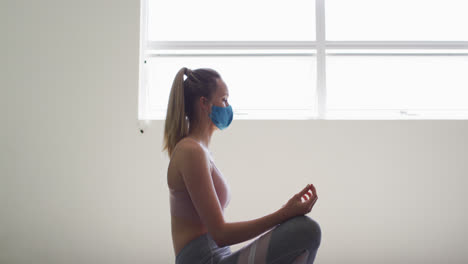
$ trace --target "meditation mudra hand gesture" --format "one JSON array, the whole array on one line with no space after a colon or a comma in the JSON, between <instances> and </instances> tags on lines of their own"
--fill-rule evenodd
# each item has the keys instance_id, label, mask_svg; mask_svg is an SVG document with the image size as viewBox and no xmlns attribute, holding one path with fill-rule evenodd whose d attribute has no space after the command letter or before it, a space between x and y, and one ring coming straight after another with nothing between
<instances>
[{"instance_id":1,"label":"meditation mudra hand gesture","mask_svg":"<svg viewBox=\"0 0 468 264\"><path fill-rule=\"evenodd\" d=\"M313 184L308 184L304 189L297 193L290 199L289 199L287 203L282 206L282 208L288 216L292 217L309 213L314 205L318 198L316 190ZM304 201L301 201L303 197ZM310 192L311 189L312 195Z\"/></svg>"}]
</instances>

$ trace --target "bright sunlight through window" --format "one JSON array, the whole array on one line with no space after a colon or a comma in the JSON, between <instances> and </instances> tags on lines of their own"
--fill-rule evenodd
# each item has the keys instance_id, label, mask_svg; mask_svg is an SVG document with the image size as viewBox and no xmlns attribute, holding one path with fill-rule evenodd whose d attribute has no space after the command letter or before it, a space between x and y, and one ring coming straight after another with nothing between
<instances>
[{"instance_id":1,"label":"bright sunlight through window","mask_svg":"<svg viewBox=\"0 0 468 264\"><path fill-rule=\"evenodd\" d=\"M270 119L275 120L302 119L468 119L468 32L465 27L468 23L468 0L401 0L387 1L365 0L306 0L277 1L253 0L222 1L216 0L178 1L141 0L138 120L165 120L169 94L175 75L180 68L212 68L220 73L228 88L235 119Z\"/></svg>"}]
</instances>

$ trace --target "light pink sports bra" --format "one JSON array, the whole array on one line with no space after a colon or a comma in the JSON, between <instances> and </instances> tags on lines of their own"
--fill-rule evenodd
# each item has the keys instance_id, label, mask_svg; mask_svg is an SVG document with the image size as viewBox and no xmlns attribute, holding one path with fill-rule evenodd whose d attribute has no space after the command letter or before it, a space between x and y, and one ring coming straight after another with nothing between
<instances>
[{"instance_id":1,"label":"light pink sports bra","mask_svg":"<svg viewBox=\"0 0 468 264\"><path fill-rule=\"evenodd\" d=\"M194 206L190 196L186 189L182 190L176 190L169 188L170 194L170 207L171 215L177 216L189 219L195 221L202 222ZM226 180L219 170L216 167L212 158L210 160L213 166L212 178L213 182L219 202L223 211L229 203L231 198L230 188ZM192 140L197 141L193 137Z\"/></svg>"}]
</instances>

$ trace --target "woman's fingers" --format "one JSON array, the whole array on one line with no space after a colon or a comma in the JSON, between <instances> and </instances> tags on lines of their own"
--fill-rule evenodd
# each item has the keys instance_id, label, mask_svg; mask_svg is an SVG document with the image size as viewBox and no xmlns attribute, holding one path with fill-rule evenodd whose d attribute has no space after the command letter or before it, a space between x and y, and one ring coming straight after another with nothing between
<instances>
[{"instance_id":1,"label":"woman's fingers","mask_svg":"<svg viewBox=\"0 0 468 264\"><path fill-rule=\"evenodd\" d=\"M310 188L310 184L307 184L305 188L300 191L301 196L307 192Z\"/></svg>"},{"instance_id":2,"label":"woman's fingers","mask_svg":"<svg viewBox=\"0 0 468 264\"><path fill-rule=\"evenodd\" d=\"M313 184L309 184L306 190L305 189L305 193L301 196L304 200L308 200L308 199L310 200L312 198L317 197L317 193L315 187L314 188Z\"/></svg>"},{"instance_id":3,"label":"woman's fingers","mask_svg":"<svg viewBox=\"0 0 468 264\"><path fill-rule=\"evenodd\" d=\"M306 199L305 195L307 194L310 188L310 187L309 183L306 187L299 192L300 197L304 198L305 199Z\"/></svg>"},{"instance_id":4,"label":"woman's fingers","mask_svg":"<svg viewBox=\"0 0 468 264\"><path fill-rule=\"evenodd\" d=\"M315 196L316 198L317 194L316 190L313 184L309 184L311 185L312 194L314 198Z\"/></svg>"},{"instance_id":5,"label":"woman's fingers","mask_svg":"<svg viewBox=\"0 0 468 264\"><path fill-rule=\"evenodd\" d=\"M310 211L316 202L318 198L317 196L313 199L311 199L312 201L309 206L308 209Z\"/></svg>"},{"instance_id":6,"label":"woman's fingers","mask_svg":"<svg viewBox=\"0 0 468 264\"><path fill-rule=\"evenodd\" d=\"M317 195L315 187L314 188L313 184L309 184L297 194L303 201L307 201L313 203L313 201Z\"/></svg>"},{"instance_id":7,"label":"woman's fingers","mask_svg":"<svg viewBox=\"0 0 468 264\"><path fill-rule=\"evenodd\" d=\"M313 197L313 190L311 195L311 188L313 188L313 185L311 184L309 184L299 193L301 198L304 198L302 199L307 200ZM315 188L314 189L315 191Z\"/></svg>"}]
</instances>

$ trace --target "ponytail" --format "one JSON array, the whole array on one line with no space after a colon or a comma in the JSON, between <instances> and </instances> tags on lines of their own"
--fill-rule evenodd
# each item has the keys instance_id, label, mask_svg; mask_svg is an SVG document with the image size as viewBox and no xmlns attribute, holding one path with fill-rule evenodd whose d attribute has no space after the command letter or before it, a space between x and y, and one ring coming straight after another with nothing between
<instances>
[{"instance_id":1,"label":"ponytail","mask_svg":"<svg viewBox=\"0 0 468 264\"><path fill-rule=\"evenodd\" d=\"M188 134L188 120L186 119L185 108L184 82L183 78L187 68L183 66L177 73L173 81L172 88L169 97L168 105L165 122L164 139L164 143L163 150L167 150L170 158L177 142Z\"/></svg>"}]
</instances>

